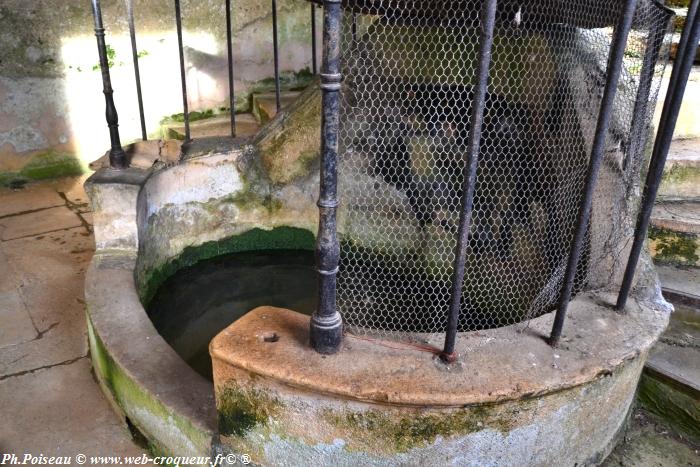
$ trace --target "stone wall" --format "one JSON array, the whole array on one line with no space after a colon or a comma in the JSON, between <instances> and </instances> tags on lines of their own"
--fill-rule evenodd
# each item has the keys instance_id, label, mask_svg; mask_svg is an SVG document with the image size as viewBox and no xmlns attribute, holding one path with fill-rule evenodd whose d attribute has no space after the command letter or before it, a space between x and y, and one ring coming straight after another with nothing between
<instances>
[{"instance_id":1,"label":"stone wall","mask_svg":"<svg viewBox=\"0 0 700 467\"><path fill-rule=\"evenodd\" d=\"M0 6L0 153L0 185L14 180L43 178L80 172L109 147L90 3L80 0L47 0L40 2L5 0ZM168 0L135 0L134 4L147 127L149 134L158 135L160 121L165 117L182 112L177 44L173 2ZM182 0L182 7L188 90L191 110L220 110L228 104L225 15L225 0ZM235 72L238 110L247 108L250 90L268 90L272 88L273 65L271 12L269 2L241 0L233 2ZM123 143L141 137L125 5L122 0L104 0L102 4L113 83ZM279 0L278 5L281 68L288 88L308 81L311 55L310 6L305 0Z\"/></svg>"}]
</instances>

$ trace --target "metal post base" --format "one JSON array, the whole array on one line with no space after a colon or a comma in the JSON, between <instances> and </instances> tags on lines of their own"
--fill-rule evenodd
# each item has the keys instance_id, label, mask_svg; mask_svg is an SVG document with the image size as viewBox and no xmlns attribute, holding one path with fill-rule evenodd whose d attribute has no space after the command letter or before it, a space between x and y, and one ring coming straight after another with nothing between
<instances>
[{"instance_id":1,"label":"metal post base","mask_svg":"<svg viewBox=\"0 0 700 467\"><path fill-rule=\"evenodd\" d=\"M318 352L322 354L333 354L338 352L342 341L343 325L340 315L337 311L335 314L329 317L319 316L318 314L314 314L311 319L310 332L310 339L312 347Z\"/></svg>"}]
</instances>

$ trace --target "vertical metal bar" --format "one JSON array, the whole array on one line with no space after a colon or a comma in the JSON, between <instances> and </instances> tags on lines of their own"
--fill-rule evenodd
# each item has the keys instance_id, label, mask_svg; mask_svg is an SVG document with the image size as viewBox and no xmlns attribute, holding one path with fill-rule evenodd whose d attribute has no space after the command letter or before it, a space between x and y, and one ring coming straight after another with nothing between
<instances>
[{"instance_id":1,"label":"vertical metal bar","mask_svg":"<svg viewBox=\"0 0 700 467\"><path fill-rule=\"evenodd\" d=\"M639 84L636 96L632 122L630 128L630 143L626 153L623 165L623 170L627 170L631 160L642 148L646 141L646 130L649 117L648 110L649 99L654 75L660 52L668 27L668 23L658 21L651 29L648 36L639 80Z\"/></svg>"},{"instance_id":2,"label":"vertical metal bar","mask_svg":"<svg viewBox=\"0 0 700 467\"><path fill-rule=\"evenodd\" d=\"M572 293L574 280L580 256L583 246L585 234L589 223L593 194L604 153L607 133L612 113L628 37L636 8L637 0L626 0L619 22L616 26L606 69L607 76L594 137L592 149L578 214L577 222L566 269L553 326L549 341L551 346L556 346L561 336L568 306Z\"/></svg>"},{"instance_id":3,"label":"vertical metal bar","mask_svg":"<svg viewBox=\"0 0 700 467\"><path fill-rule=\"evenodd\" d=\"M339 267L340 250L338 241L336 219L337 201L337 168L340 98L339 94L341 86L340 51L341 22L342 18L341 0L324 0L323 49L321 77L322 103L321 159L319 207L319 226L317 238L316 253L317 270L319 275L319 306L311 318L310 329L310 343L318 353L331 354L338 351L342 340L343 323L336 306L336 277Z\"/></svg>"},{"instance_id":4,"label":"vertical metal bar","mask_svg":"<svg viewBox=\"0 0 700 467\"><path fill-rule=\"evenodd\" d=\"M106 119L109 128L111 147L109 154L110 167L117 169L123 169L129 166L128 158L121 145L118 127L118 116L113 97L113 91L111 83L105 38L105 32L103 24L100 2L99 0L92 0L92 8L94 20L94 27L99 57L106 107Z\"/></svg>"},{"instance_id":5,"label":"vertical metal bar","mask_svg":"<svg viewBox=\"0 0 700 467\"><path fill-rule=\"evenodd\" d=\"M481 30L477 71L477 79L472 102L467 157L464 170L464 185L454 266L451 296L444 349L441 355L443 361L452 362L456 360L455 346L460 314L467 248L469 241L476 177L481 140L482 127L489 76L489 71L494 34L497 0L485 0L482 7L481 16Z\"/></svg>"},{"instance_id":6,"label":"vertical metal bar","mask_svg":"<svg viewBox=\"0 0 700 467\"><path fill-rule=\"evenodd\" d=\"M680 62L685 55L689 44L689 37L691 33L691 29L690 25L693 24L695 18L698 12L699 6L699 2L691 2L688 9L685 25L682 32L678 48L676 52L676 62ZM668 95L677 85L678 75L675 71L675 66L669 81L667 92ZM669 99L665 99L662 112L667 111L667 107L671 104ZM698 43L691 45L694 50Z\"/></svg>"},{"instance_id":7,"label":"vertical metal bar","mask_svg":"<svg viewBox=\"0 0 700 467\"><path fill-rule=\"evenodd\" d=\"M276 108L279 113L281 107L280 88L279 54L278 33L277 4L277 0L272 0L272 12L273 34L274 73L275 85Z\"/></svg>"},{"instance_id":8,"label":"vertical metal bar","mask_svg":"<svg viewBox=\"0 0 700 467\"><path fill-rule=\"evenodd\" d=\"M127 0L126 2L128 21L132 52L132 56L135 78L140 120L142 137L142 140L147 141L147 135L144 112L139 65L139 59L137 49L135 27L133 7L133 0Z\"/></svg>"},{"instance_id":9,"label":"vertical metal bar","mask_svg":"<svg viewBox=\"0 0 700 467\"><path fill-rule=\"evenodd\" d=\"M183 44L180 0L175 0L176 27L178 42L178 47L180 66L181 84L184 116L185 132L185 144L191 140L190 127L190 120L188 106L187 88L186 81L185 64Z\"/></svg>"},{"instance_id":10,"label":"vertical metal bar","mask_svg":"<svg viewBox=\"0 0 700 467\"><path fill-rule=\"evenodd\" d=\"M620 291L616 305L616 310L623 310L625 306L630 293L638 261L647 233L653 209L676 125L687 83L700 39L700 18L697 13L697 6L700 0L694 0L693 4L696 12L692 18L688 17L685 28L688 32L688 46L684 48L682 56L677 55L675 64L670 82L675 85L669 87L660 120L661 124L656 139L648 172L641 206L637 221L634 238Z\"/></svg>"},{"instance_id":11,"label":"vertical metal bar","mask_svg":"<svg viewBox=\"0 0 700 467\"><path fill-rule=\"evenodd\" d=\"M236 110L235 101L234 78L233 48L232 37L231 0L226 0L225 4L226 12L227 42L228 75L229 87L229 99L231 136L235 138L236 136Z\"/></svg>"},{"instance_id":12,"label":"vertical metal bar","mask_svg":"<svg viewBox=\"0 0 700 467\"><path fill-rule=\"evenodd\" d=\"M318 72L317 58L317 54L316 21L316 7L312 2L310 7L311 11L311 48L312 66L312 70L314 77Z\"/></svg>"}]
</instances>

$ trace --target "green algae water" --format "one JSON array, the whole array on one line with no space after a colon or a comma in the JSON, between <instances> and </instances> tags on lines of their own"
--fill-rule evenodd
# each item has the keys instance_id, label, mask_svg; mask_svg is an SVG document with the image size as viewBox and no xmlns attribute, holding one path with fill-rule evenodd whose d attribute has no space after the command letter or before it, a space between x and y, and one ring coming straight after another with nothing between
<instances>
[{"instance_id":1,"label":"green algae water","mask_svg":"<svg viewBox=\"0 0 700 467\"><path fill-rule=\"evenodd\" d=\"M189 365L204 377L211 379L212 372L208 346L212 338L229 325L256 307L267 305L286 308L310 315L317 305L317 278L315 273L313 252L293 250L271 250L240 253L222 256L200 262L193 266L182 269L169 278L158 290L148 306L148 313L158 332Z\"/></svg>"}]
</instances>

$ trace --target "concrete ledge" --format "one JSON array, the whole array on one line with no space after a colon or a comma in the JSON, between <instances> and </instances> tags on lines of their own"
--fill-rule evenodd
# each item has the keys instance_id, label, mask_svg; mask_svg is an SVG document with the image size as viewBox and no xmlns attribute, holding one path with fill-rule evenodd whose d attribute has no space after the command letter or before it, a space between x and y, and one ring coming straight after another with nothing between
<instances>
[{"instance_id":1,"label":"concrete ledge","mask_svg":"<svg viewBox=\"0 0 700 467\"><path fill-rule=\"evenodd\" d=\"M116 254L98 254L93 259L86 276L86 296L91 356L96 375L102 386L122 413L163 453L192 456L207 456L210 452L212 438L216 428L212 385L189 367L162 338L153 326L139 300L134 283L133 272L135 259L131 256Z\"/></svg>"},{"instance_id":2,"label":"concrete ledge","mask_svg":"<svg viewBox=\"0 0 700 467\"><path fill-rule=\"evenodd\" d=\"M515 327L461 334L458 340L459 364L445 366L431 352L396 343L346 336L342 350L335 356L321 356L308 347L308 318L292 311L268 307L255 309L222 332L210 343L222 444L232 451L249 453L260 465L361 465L438 465L471 463L478 465L559 465L565 458L568 464L597 464L606 457L633 401L639 376L650 348L668 323L668 313L634 301L624 315L611 310L612 296L588 296L572 301L562 346L554 350L542 340L553 318L550 314L532 321L527 330L518 333ZM443 335L423 335L424 349L441 344Z\"/></svg>"}]
</instances>

